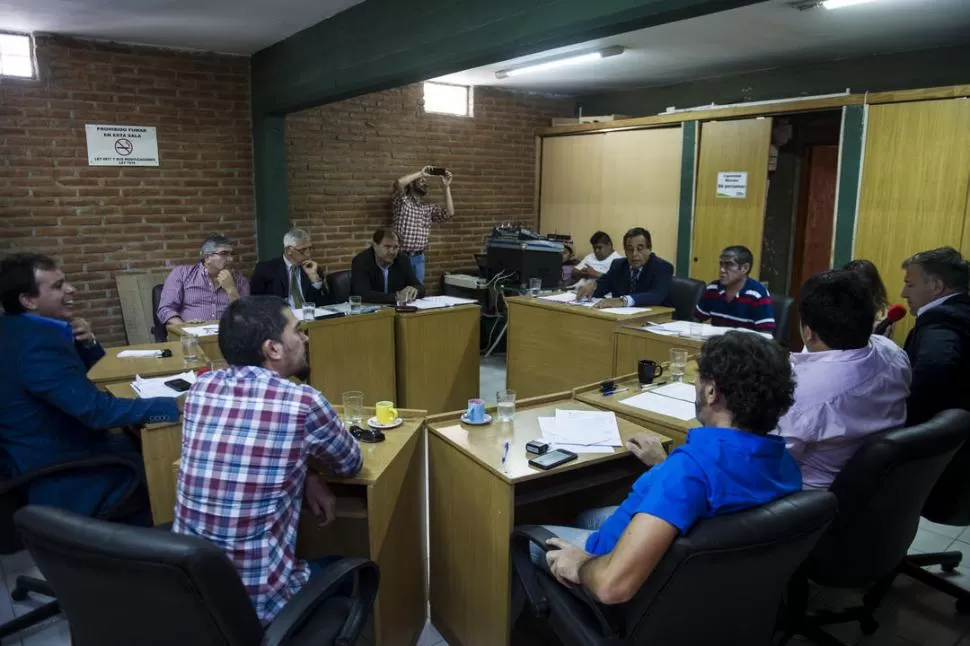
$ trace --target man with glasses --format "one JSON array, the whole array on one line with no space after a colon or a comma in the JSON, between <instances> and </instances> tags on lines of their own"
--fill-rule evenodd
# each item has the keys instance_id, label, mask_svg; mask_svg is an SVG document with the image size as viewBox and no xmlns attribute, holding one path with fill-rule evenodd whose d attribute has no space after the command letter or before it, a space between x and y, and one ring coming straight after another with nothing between
<instances>
[{"instance_id":1,"label":"man with glasses","mask_svg":"<svg viewBox=\"0 0 970 646\"><path fill-rule=\"evenodd\" d=\"M255 268L251 281L251 294L256 295L273 295L285 299L290 306L299 309L306 303L313 303L319 306L333 304L334 300L327 290L324 281L323 269L312 258L313 248L310 236L305 230L294 228L285 234L283 241L284 245L284 252L282 257L258 263Z\"/></svg>"},{"instance_id":2,"label":"man with glasses","mask_svg":"<svg viewBox=\"0 0 970 646\"><path fill-rule=\"evenodd\" d=\"M213 235L202 243L200 261L191 265L176 266L165 281L157 312L159 320L165 325L180 324L189 321L209 321L218 319L229 304L250 293L250 284L246 278L232 269L234 241L222 235Z\"/></svg>"},{"instance_id":3,"label":"man with glasses","mask_svg":"<svg viewBox=\"0 0 970 646\"><path fill-rule=\"evenodd\" d=\"M776 328L771 297L766 286L749 276L753 265L753 254L747 247L739 245L726 247L722 252L719 259L719 279L708 284L699 303L695 306L694 317L699 321L710 320L713 326L742 328L770 334Z\"/></svg>"}]
</instances>

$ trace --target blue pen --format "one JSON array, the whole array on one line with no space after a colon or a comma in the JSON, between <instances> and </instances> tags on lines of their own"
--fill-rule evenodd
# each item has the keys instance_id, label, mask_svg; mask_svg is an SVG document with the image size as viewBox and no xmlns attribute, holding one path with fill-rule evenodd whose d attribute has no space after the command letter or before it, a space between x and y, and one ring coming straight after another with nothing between
<instances>
[{"instance_id":1,"label":"blue pen","mask_svg":"<svg viewBox=\"0 0 970 646\"><path fill-rule=\"evenodd\" d=\"M503 453L501 459L501 465L504 469L506 464L510 449L511 444L510 441L506 440L503 445Z\"/></svg>"},{"instance_id":2,"label":"blue pen","mask_svg":"<svg viewBox=\"0 0 970 646\"><path fill-rule=\"evenodd\" d=\"M624 387L624 388L615 389L602 393L603 396L610 396L619 393L628 391L629 389Z\"/></svg>"}]
</instances>

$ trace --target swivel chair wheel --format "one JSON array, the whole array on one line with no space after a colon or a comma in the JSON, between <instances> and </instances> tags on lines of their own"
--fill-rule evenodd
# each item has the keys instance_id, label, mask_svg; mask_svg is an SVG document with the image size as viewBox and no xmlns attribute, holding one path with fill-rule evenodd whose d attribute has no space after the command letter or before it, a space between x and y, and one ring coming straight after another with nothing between
<instances>
[{"instance_id":1,"label":"swivel chair wheel","mask_svg":"<svg viewBox=\"0 0 970 646\"><path fill-rule=\"evenodd\" d=\"M970 614L970 599L961 599L963 598L957 600L956 605L956 609L959 614Z\"/></svg>"},{"instance_id":2,"label":"swivel chair wheel","mask_svg":"<svg viewBox=\"0 0 970 646\"><path fill-rule=\"evenodd\" d=\"M860 620L860 626L861 630L864 635L869 636L873 634L877 631L879 626L878 622L871 617L865 617Z\"/></svg>"},{"instance_id":3,"label":"swivel chair wheel","mask_svg":"<svg viewBox=\"0 0 970 646\"><path fill-rule=\"evenodd\" d=\"M12 600L16 602L22 602L28 599L29 593L28 591L19 587L15 587L13 591L10 594Z\"/></svg>"}]
</instances>

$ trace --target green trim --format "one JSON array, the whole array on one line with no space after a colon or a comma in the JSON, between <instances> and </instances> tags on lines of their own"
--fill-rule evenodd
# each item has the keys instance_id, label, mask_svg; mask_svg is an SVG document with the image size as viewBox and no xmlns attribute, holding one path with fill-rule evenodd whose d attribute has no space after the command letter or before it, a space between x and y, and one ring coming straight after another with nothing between
<instances>
[{"instance_id":1,"label":"green trim","mask_svg":"<svg viewBox=\"0 0 970 646\"><path fill-rule=\"evenodd\" d=\"M858 202L864 143L863 138L865 126L865 106L847 106L844 110L843 128L840 155L840 169L832 262L834 267L840 267L851 260L853 247Z\"/></svg>"},{"instance_id":2,"label":"green trim","mask_svg":"<svg viewBox=\"0 0 970 646\"><path fill-rule=\"evenodd\" d=\"M689 277L691 263L692 223L696 166L696 149L698 121L687 121L682 124L683 140L681 172L679 214L678 221L678 236L676 266L676 274L681 277Z\"/></svg>"},{"instance_id":3,"label":"green trim","mask_svg":"<svg viewBox=\"0 0 970 646\"><path fill-rule=\"evenodd\" d=\"M254 156L254 177L256 213L255 218L257 242L257 254L260 261L279 256L282 252L282 239L289 227L287 180L287 167L285 133L285 117L270 117L254 118L253 128Z\"/></svg>"}]
</instances>

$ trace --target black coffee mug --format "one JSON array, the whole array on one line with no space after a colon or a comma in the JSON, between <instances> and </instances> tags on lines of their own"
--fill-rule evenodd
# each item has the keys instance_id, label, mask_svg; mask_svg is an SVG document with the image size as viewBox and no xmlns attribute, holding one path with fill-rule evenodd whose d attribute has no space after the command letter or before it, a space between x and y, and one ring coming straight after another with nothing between
<instances>
[{"instance_id":1,"label":"black coffee mug","mask_svg":"<svg viewBox=\"0 0 970 646\"><path fill-rule=\"evenodd\" d=\"M654 361L650 360L640 360L638 363L638 380L641 385L647 385L653 383L655 378L662 376L663 372L663 367L659 365Z\"/></svg>"}]
</instances>

